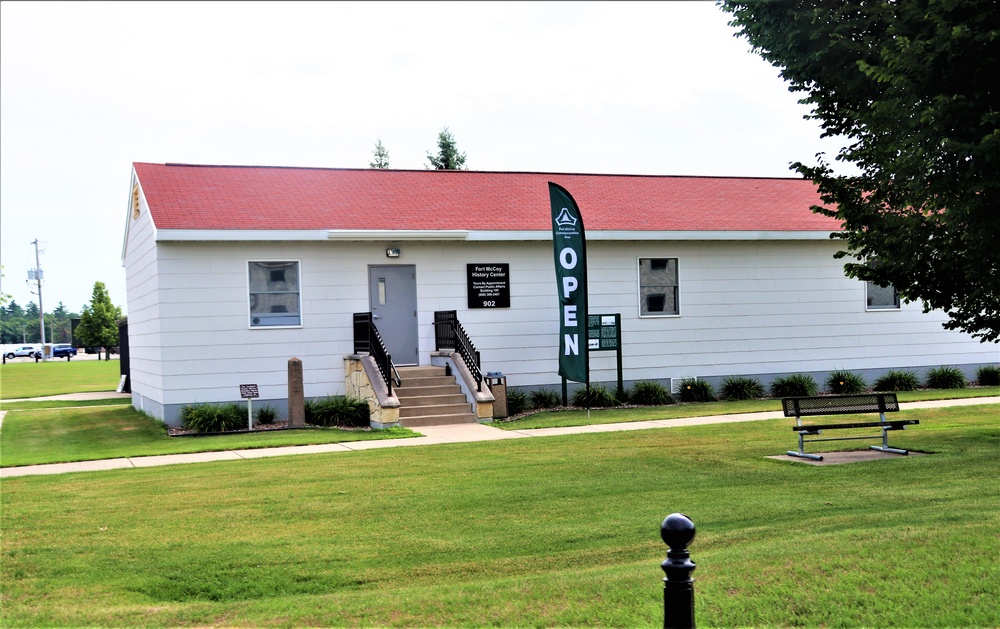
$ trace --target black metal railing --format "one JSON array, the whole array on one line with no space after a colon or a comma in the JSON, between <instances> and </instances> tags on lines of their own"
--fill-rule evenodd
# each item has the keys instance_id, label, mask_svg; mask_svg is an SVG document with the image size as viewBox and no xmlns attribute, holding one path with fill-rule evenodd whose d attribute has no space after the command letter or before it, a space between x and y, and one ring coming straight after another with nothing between
<instances>
[{"instance_id":1,"label":"black metal railing","mask_svg":"<svg viewBox=\"0 0 1000 629\"><path fill-rule=\"evenodd\" d=\"M372 356L376 363L388 390L388 394L392 395L392 387L394 383L397 387L401 385L401 381L389 354L375 324L371 312L353 314L354 340L354 354L366 353Z\"/></svg>"},{"instance_id":2,"label":"black metal railing","mask_svg":"<svg viewBox=\"0 0 1000 629\"><path fill-rule=\"evenodd\" d=\"M450 350L458 352L475 380L477 385L477 391L481 391L483 378L481 370L480 354L457 318L457 311L436 311L434 317L436 350Z\"/></svg>"}]
</instances>

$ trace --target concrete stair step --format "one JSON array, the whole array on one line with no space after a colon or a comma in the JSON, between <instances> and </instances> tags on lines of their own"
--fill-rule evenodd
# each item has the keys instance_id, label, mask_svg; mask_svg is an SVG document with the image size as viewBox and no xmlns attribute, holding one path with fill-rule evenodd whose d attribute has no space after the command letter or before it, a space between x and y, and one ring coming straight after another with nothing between
<instances>
[{"instance_id":1,"label":"concrete stair step","mask_svg":"<svg viewBox=\"0 0 1000 629\"><path fill-rule=\"evenodd\" d=\"M403 396L396 393L402 407L410 408L417 407L462 404L469 405L465 395L460 390L456 393L431 395L423 395Z\"/></svg>"},{"instance_id":2,"label":"concrete stair step","mask_svg":"<svg viewBox=\"0 0 1000 629\"><path fill-rule=\"evenodd\" d=\"M401 378L409 376L410 377L418 378L425 377L436 377L445 376L446 371L445 367L431 366L418 366L416 367L398 367L397 370Z\"/></svg>"},{"instance_id":3,"label":"concrete stair step","mask_svg":"<svg viewBox=\"0 0 1000 629\"><path fill-rule=\"evenodd\" d=\"M395 387L394 391L400 400L424 396L461 394L461 387L457 384L452 383L448 385L441 385L417 387Z\"/></svg>"},{"instance_id":4,"label":"concrete stair step","mask_svg":"<svg viewBox=\"0 0 1000 629\"><path fill-rule=\"evenodd\" d=\"M471 415L472 407L468 402L453 404L444 404L417 406L399 406L399 418L410 417L462 414L467 413Z\"/></svg>"},{"instance_id":5,"label":"concrete stair step","mask_svg":"<svg viewBox=\"0 0 1000 629\"><path fill-rule=\"evenodd\" d=\"M442 386L456 383L454 376L446 376L442 375L436 376L417 376L405 374L400 372L400 379L402 383L398 388L406 388L432 386Z\"/></svg>"},{"instance_id":6,"label":"concrete stair step","mask_svg":"<svg viewBox=\"0 0 1000 629\"><path fill-rule=\"evenodd\" d=\"M409 428L417 428L423 426L450 425L454 424L477 423L475 415L471 413L464 413L445 415L422 416L410 417L405 418L401 417L399 422L401 426Z\"/></svg>"}]
</instances>

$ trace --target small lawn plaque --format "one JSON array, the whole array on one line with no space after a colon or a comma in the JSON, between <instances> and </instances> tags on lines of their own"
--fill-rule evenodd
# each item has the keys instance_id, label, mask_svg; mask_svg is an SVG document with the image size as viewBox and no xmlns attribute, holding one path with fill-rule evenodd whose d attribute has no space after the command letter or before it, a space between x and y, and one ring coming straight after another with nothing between
<instances>
[{"instance_id":1,"label":"small lawn plaque","mask_svg":"<svg viewBox=\"0 0 1000 629\"><path fill-rule=\"evenodd\" d=\"M246 399L252 399L259 398L258 384L239 384L241 398Z\"/></svg>"},{"instance_id":2,"label":"small lawn plaque","mask_svg":"<svg viewBox=\"0 0 1000 629\"><path fill-rule=\"evenodd\" d=\"M242 384L239 385L241 397L247 400L248 412L248 426L250 430L253 430L253 423L252 400L259 397L258 384Z\"/></svg>"}]
</instances>

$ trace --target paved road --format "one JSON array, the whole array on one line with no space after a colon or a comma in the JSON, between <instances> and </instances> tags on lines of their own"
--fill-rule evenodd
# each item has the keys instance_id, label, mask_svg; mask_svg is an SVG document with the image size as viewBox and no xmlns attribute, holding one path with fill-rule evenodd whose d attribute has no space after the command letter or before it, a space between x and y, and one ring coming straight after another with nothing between
<instances>
[{"instance_id":1,"label":"paved road","mask_svg":"<svg viewBox=\"0 0 1000 629\"><path fill-rule=\"evenodd\" d=\"M313 445L281 447L184 454L121 458L81 462L0 468L0 478L35 475L108 470L215 461L247 459L306 454L348 452L396 447L428 446L449 443L488 441L589 433L597 433L778 419L784 417L780 411L738 414L557 428L548 428L507 431L485 424L465 424L422 427L417 429L423 436L410 438ZM984 404L1000 404L1000 397L985 397L948 400L901 403L901 410ZM62 399L74 399L73 396L62 396ZM1000 405L996 414L1000 420ZM107 397L121 394L102 394ZM1 426L3 412L0 413Z\"/></svg>"}]
</instances>

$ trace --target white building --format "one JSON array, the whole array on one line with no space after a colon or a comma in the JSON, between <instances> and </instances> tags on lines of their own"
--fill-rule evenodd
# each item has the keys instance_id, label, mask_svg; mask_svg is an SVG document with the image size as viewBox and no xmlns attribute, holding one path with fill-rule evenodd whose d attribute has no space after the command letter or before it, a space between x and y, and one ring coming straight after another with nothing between
<instances>
[{"instance_id":1,"label":"white building","mask_svg":"<svg viewBox=\"0 0 1000 629\"><path fill-rule=\"evenodd\" d=\"M345 357L354 353L352 314L372 311L395 365L429 365L435 348L434 312L453 311L481 353L483 372L503 372L509 386L560 388L557 363L559 326L547 182L556 182L575 196L587 227L590 313L620 313L625 381L752 376L767 382L777 374L810 373L820 382L830 370L847 369L872 377L886 370L960 366L971 376L978 365L997 363L998 347L943 328L944 313L923 313L921 303L898 304L893 292L845 277L830 235L839 224L808 209L820 201L812 183L797 179L632 176L454 171L410 171L203 166L135 163L123 251L129 315L130 383L135 407L175 424L183 404L239 400L239 384L258 383L261 399L283 409L287 398L287 360L302 359L306 398L345 393ZM591 382L613 383L617 377L615 352L591 353ZM471 265L502 270L497 301L483 298Z\"/></svg>"}]
</instances>

